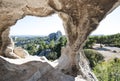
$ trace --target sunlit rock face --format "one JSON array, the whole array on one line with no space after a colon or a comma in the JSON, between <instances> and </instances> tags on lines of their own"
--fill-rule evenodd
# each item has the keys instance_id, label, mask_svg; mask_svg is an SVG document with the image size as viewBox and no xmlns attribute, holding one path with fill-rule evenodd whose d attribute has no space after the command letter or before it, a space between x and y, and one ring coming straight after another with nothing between
<instances>
[{"instance_id":1,"label":"sunlit rock face","mask_svg":"<svg viewBox=\"0 0 120 81\"><path fill-rule=\"evenodd\" d=\"M0 0L0 54L2 57L0 57L0 77L0 81L97 81L96 77L94 75L91 71L89 67L89 64L87 60L82 51L82 47L87 37L92 31L96 29L102 19L113 10L118 6L120 5L120 0ZM21 55L14 51L15 50L14 45L11 38L9 36L9 32L10 26L15 25L16 21L22 18L27 15L31 15L41 17L45 17L53 14L57 13L63 21L64 28L66 33L68 42L66 47L61 50L62 52L61 57L56 61L50 64L49 61L41 62L43 61L39 60L35 62L31 60L33 62L28 62L24 63L21 65L16 64L12 64L8 62L10 60L3 60L3 57L11 58L17 58L19 59L26 56L23 55L21 58Z\"/></svg>"}]
</instances>

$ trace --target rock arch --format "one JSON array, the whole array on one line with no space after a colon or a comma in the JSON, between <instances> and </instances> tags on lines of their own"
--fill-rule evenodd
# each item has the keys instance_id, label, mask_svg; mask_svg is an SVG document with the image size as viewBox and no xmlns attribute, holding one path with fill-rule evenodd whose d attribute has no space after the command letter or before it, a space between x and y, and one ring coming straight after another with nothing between
<instances>
[{"instance_id":1,"label":"rock arch","mask_svg":"<svg viewBox=\"0 0 120 81\"><path fill-rule=\"evenodd\" d=\"M58 61L58 63L56 67L53 69L57 69L67 75L72 75L70 76L77 77L79 74L79 77L85 79L83 80L92 81L97 81L96 77L94 75L91 71L88 65L88 63L82 51L82 47L87 37L92 31L96 29L99 24L100 21L108 14L118 6L120 5L120 0L98 0L100 1L94 0L19 0L11 0L13 1L7 0L0 0L0 55L8 57L11 57L15 58L18 56L14 54L6 54L6 51L9 45L14 47L14 45L12 45L11 40L8 35L9 35L9 27L15 24L17 20L21 19L22 18L26 15L30 15L43 17L48 16L54 13L57 13L62 18L64 26L65 31L67 36L68 42L67 46L66 47L62 49L62 54ZM23 81L31 81L29 80L23 79L25 80ZM65 81L67 80L62 80Z\"/></svg>"}]
</instances>

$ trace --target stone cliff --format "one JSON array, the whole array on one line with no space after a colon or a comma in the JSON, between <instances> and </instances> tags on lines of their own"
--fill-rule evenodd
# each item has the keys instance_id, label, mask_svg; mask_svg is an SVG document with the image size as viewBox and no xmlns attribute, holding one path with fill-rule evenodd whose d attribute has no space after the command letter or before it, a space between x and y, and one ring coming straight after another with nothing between
<instances>
[{"instance_id":1,"label":"stone cliff","mask_svg":"<svg viewBox=\"0 0 120 81\"><path fill-rule=\"evenodd\" d=\"M0 61L0 81L97 81L96 77L94 75L91 71L89 67L87 59L86 59L82 50L82 47L87 37L92 31L96 29L100 22L103 18L117 7L120 5L120 0L0 0L0 56L1 54ZM9 32L10 26L15 25L16 21L26 16L27 15L31 15L40 17L44 17L52 15L52 14L57 13L63 21L64 28L66 33L68 42L66 47L61 50L62 51L62 55L61 56L58 60L53 63L49 64L49 63L46 59L46 62L42 62L41 60L36 61L26 62L20 65L16 64L9 63L6 59L6 57L11 58L22 58L20 57L22 56L13 50L20 51L14 48L14 44L9 36ZM20 53L25 53L24 50L20 49L22 52ZM26 55L28 54L24 54L22 55Z\"/></svg>"}]
</instances>

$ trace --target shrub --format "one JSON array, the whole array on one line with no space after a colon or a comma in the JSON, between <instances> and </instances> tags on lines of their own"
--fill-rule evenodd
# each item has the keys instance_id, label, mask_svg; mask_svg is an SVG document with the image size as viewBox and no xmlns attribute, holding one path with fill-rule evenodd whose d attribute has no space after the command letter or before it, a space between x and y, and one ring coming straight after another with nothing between
<instances>
[{"instance_id":1,"label":"shrub","mask_svg":"<svg viewBox=\"0 0 120 81\"><path fill-rule=\"evenodd\" d=\"M51 53L46 56L48 60L53 60L57 59L57 53L55 52L49 52Z\"/></svg>"},{"instance_id":2,"label":"shrub","mask_svg":"<svg viewBox=\"0 0 120 81\"><path fill-rule=\"evenodd\" d=\"M94 67L93 71L97 77L99 81L120 81L120 59L116 58L115 59L107 62L103 62L98 64Z\"/></svg>"},{"instance_id":3,"label":"shrub","mask_svg":"<svg viewBox=\"0 0 120 81\"><path fill-rule=\"evenodd\" d=\"M103 61L104 57L102 56L103 55L98 52L94 50L90 49L84 49L84 52L90 63L90 67L92 68L98 63L102 61Z\"/></svg>"}]
</instances>

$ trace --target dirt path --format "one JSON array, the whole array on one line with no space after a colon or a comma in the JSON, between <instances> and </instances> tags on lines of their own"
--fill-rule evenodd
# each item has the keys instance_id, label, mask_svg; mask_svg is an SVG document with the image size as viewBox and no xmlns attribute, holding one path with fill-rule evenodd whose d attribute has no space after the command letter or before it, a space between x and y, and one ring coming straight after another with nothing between
<instances>
[{"instance_id":1,"label":"dirt path","mask_svg":"<svg viewBox=\"0 0 120 81\"><path fill-rule=\"evenodd\" d=\"M120 48L116 47L109 47L103 46L103 49L102 47L101 49L99 44L96 44L93 48L103 55L104 56L106 61L110 59L117 58L115 57L120 58Z\"/></svg>"}]
</instances>

